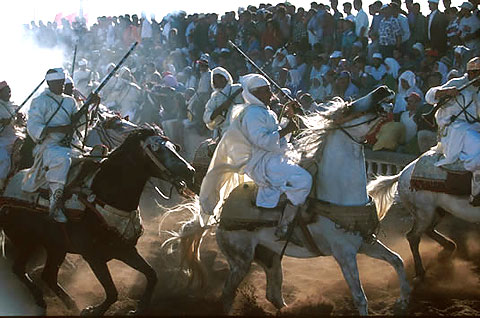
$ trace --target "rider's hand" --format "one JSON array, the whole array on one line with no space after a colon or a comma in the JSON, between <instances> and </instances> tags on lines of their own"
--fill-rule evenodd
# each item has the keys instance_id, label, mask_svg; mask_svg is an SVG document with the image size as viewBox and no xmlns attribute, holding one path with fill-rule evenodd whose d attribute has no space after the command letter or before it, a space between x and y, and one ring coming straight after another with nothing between
<instances>
[{"instance_id":1,"label":"rider's hand","mask_svg":"<svg viewBox=\"0 0 480 318\"><path fill-rule=\"evenodd\" d=\"M19 112L20 113L17 113L15 120L15 124L19 126L25 126L26 122L26 119L24 114Z\"/></svg>"},{"instance_id":2,"label":"rider's hand","mask_svg":"<svg viewBox=\"0 0 480 318\"><path fill-rule=\"evenodd\" d=\"M295 109L299 108L301 106L295 101L291 101L286 104L285 105L284 115L289 119L290 119L294 118L295 114Z\"/></svg>"},{"instance_id":3,"label":"rider's hand","mask_svg":"<svg viewBox=\"0 0 480 318\"><path fill-rule=\"evenodd\" d=\"M93 105L97 105L100 104L101 100L100 96L97 94L93 94L92 92L92 95L91 100Z\"/></svg>"},{"instance_id":4,"label":"rider's hand","mask_svg":"<svg viewBox=\"0 0 480 318\"><path fill-rule=\"evenodd\" d=\"M458 95L459 93L458 89L455 87L448 87L446 88L445 88L440 91L439 90L440 96L438 97L442 98L449 97L454 97Z\"/></svg>"}]
</instances>

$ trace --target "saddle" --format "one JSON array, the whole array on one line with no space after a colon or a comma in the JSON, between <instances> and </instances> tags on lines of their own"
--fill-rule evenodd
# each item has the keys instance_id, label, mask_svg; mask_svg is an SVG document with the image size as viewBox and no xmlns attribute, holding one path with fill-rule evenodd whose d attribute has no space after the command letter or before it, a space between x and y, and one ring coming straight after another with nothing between
<instances>
[{"instance_id":1,"label":"saddle","mask_svg":"<svg viewBox=\"0 0 480 318\"><path fill-rule=\"evenodd\" d=\"M432 149L421 156L416 163L412 175L410 182L410 188L413 190L424 190L461 196L470 195L471 193L471 186L472 172L465 170L462 162L458 161L452 164L446 165L439 167L435 166L435 164L442 156L442 154L437 153Z\"/></svg>"},{"instance_id":2,"label":"saddle","mask_svg":"<svg viewBox=\"0 0 480 318\"><path fill-rule=\"evenodd\" d=\"M334 205L329 203L310 198L307 201L308 208L297 217L298 225L294 230L293 234L294 238L292 242L297 245L307 248L315 254L320 254L306 225L316 222L319 216L327 217L335 223L338 228L341 228L348 232L358 233L368 240L372 239L373 235L378 229L379 222L375 207L372 202L364 206L351 206L347 207ZM258 187L252 182L245 182L233 190L224 204L220 220L220 227L229 230L242 230L253 231L259 228L266 227L273 227L277 226L284 208L287 202L286 196L282 194L277 206L271 209L259 207L255 204Z\"/></svg>"}]
</instances>

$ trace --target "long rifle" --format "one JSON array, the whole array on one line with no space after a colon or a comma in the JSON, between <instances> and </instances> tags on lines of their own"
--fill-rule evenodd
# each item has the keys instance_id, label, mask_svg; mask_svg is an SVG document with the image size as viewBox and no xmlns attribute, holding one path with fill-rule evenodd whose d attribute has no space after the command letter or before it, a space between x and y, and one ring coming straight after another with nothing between
<instances>
[{"instance_id":1,"label":"long rifle","mask_svg":"<svg viewBox=\"0 0 480 318\"><path fill-rule=\"evenodd\" d=\"M27 97L17 108L11 116L9 121L13 119L20 111L27 102L36 92L42 85L45 81L45 79L43 79L36 87ZM5 129L8 124L3 124L0 128L0 134Z\"/></svg>"},{"instance_id":2,"label":"long rifle","mask_svg":"<svg viewBox=\"0 0 480 318\"><path fill-rule=\"evenodd\" d=\"M138 42L133 43L128 51L119 62L102 81L98 87L92 92L89 95L81 108L72 116L71 123L75 130L81 117L88 113L88 109L91 104L96 100L98 94L103 88L111 78L122 65L138 44ZM67 145L70 145L73 135L73 131L66 135L63 142Z\"/></svg>"},{"instance_id":3,"label":"long rifle","mask_svg":"<svg viewBox=\"0 0 480 318\"><path fill-rule=\"evenodd\" d=\"M76 44L75 45L73 59L71 71L72 80L73 78L75 69L76 57L77 53L77 49L78 43Z\"/></svg>"},{"instance_id":4,"label":"long rifle","mask_svg":"<svg viewBox=\"0 0 480 318\"><path fill-rule=\"evenodd\" d=\"M235 44L230 40L228 42L230 46L232 46L238 53L242 55L247 62L248 62L262 75L274 86L276 87L278 91L282 94L288 99L293 102L297 103L299 102L284 92L280 86L266 73L247 55ZM279 120L282 118L285 110L285 105L284 105L279 116ZM295 123L297 126L298 127L298 123Z\"/></svg>"},{"instance_id":5,"label":"long rifle","mask_svg":"<svg viewBox=\"0 0 480 318\"><path fill-rule=\"evenodd\" d=\"M433 109L427 113L422 114L422 118L432 127L435 127L435 119L434 117L437 111L454 97L448 97L442 98L437 104L436 103ZM472 85L475 82L480 80L480 76L477 76L477 77L471 80L459 88L458 87L458 92L460 92Z\"/></svg>"}]
</instances>

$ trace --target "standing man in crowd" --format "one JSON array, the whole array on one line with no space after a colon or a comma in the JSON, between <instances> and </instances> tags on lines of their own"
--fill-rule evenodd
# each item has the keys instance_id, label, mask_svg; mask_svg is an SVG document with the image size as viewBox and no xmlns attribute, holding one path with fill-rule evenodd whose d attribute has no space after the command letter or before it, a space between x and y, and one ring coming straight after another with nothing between
<instances>
[{"instance_id":1,"label":"standing man in crowd","mask_svg":"<svg viewBox=\"0 0 480 318\"><path fill-rule=\"evenodd\" d=\"M431 48L439 52L442 57L447 49L447 40L446 29L448 25L448 22L445 14L438 9L439 0L429 0L428 2L431 12L428 18L427 35L429 43Z\"/></svg>"},{"instance_id":2,"label":"standing man in crowd","mask_svg":"<svg viewBox=\"0 0 480 318\"><path fill-rule=\"evenodd\" d=\"M355 18L355 30L358 40L362 42L363 47L367 47L368 42L369 20L367 15L363 9L362 6L362 0L354 0L353 4L356 11L357 9L357 14Z\"/></svg>"}]
</instances>

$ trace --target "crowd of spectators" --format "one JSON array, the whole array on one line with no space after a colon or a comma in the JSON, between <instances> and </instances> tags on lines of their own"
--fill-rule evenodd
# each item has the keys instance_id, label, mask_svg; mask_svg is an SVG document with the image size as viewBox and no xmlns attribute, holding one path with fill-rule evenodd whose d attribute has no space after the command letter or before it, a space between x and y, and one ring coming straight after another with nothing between
<instances>
[{"instance_id":1,"label":"crowd of spectators","mask_svg":"<svg viewBox=\"0 0 480 318\"><path fill-rule=\"evenodd\" d=\"M201 79L206 70L221 66L228 70L236 82L241 75L256 71L227 44L229 40L233 41L259 66L274 78L284 91L300 100L305 108L315 109L319 104L337 96L347 100L362 96L381 84L387 85L397 93L390 122L397 123L383 126L393 128L385 133L395 140L380 146L376 135L368 139L375 149L387 149L416 154L429 148L435 141L435 129L423 123L419 113L429 110L430 105L425 105L424 96L429 88L443 84L451 78L464 75L466 62L472 57L480 55L480 25L479 0L469 0L456 7L451 6L451 0L442 0L443 12L439 7L439 0L428 0L429 12L422 12L419 4L409 0L376 1L364 9L362 0L344 3L342 8L338 8L338 0L330 0L329 4L312 2L309 8L296 7L293 3L262 4L232 11L220 16L215 13L199 14L187 14L183 11L165 16L159 22L153 17L130 15L101 17L89 28L81 18L70 24L65 18L59 25L53 22L25 25L25 31L43 47L63 46L69 53L78 42L78 58L87 77L75 79L77 85L86 80L87 85L105 75L112 65L135 40L141 44L122 70L121 76L146 89L153 90L166 87L174 92L176 99L188 99L196 92L207 93L211 91L209 78Z\"/></svg>"}]
</instances>

